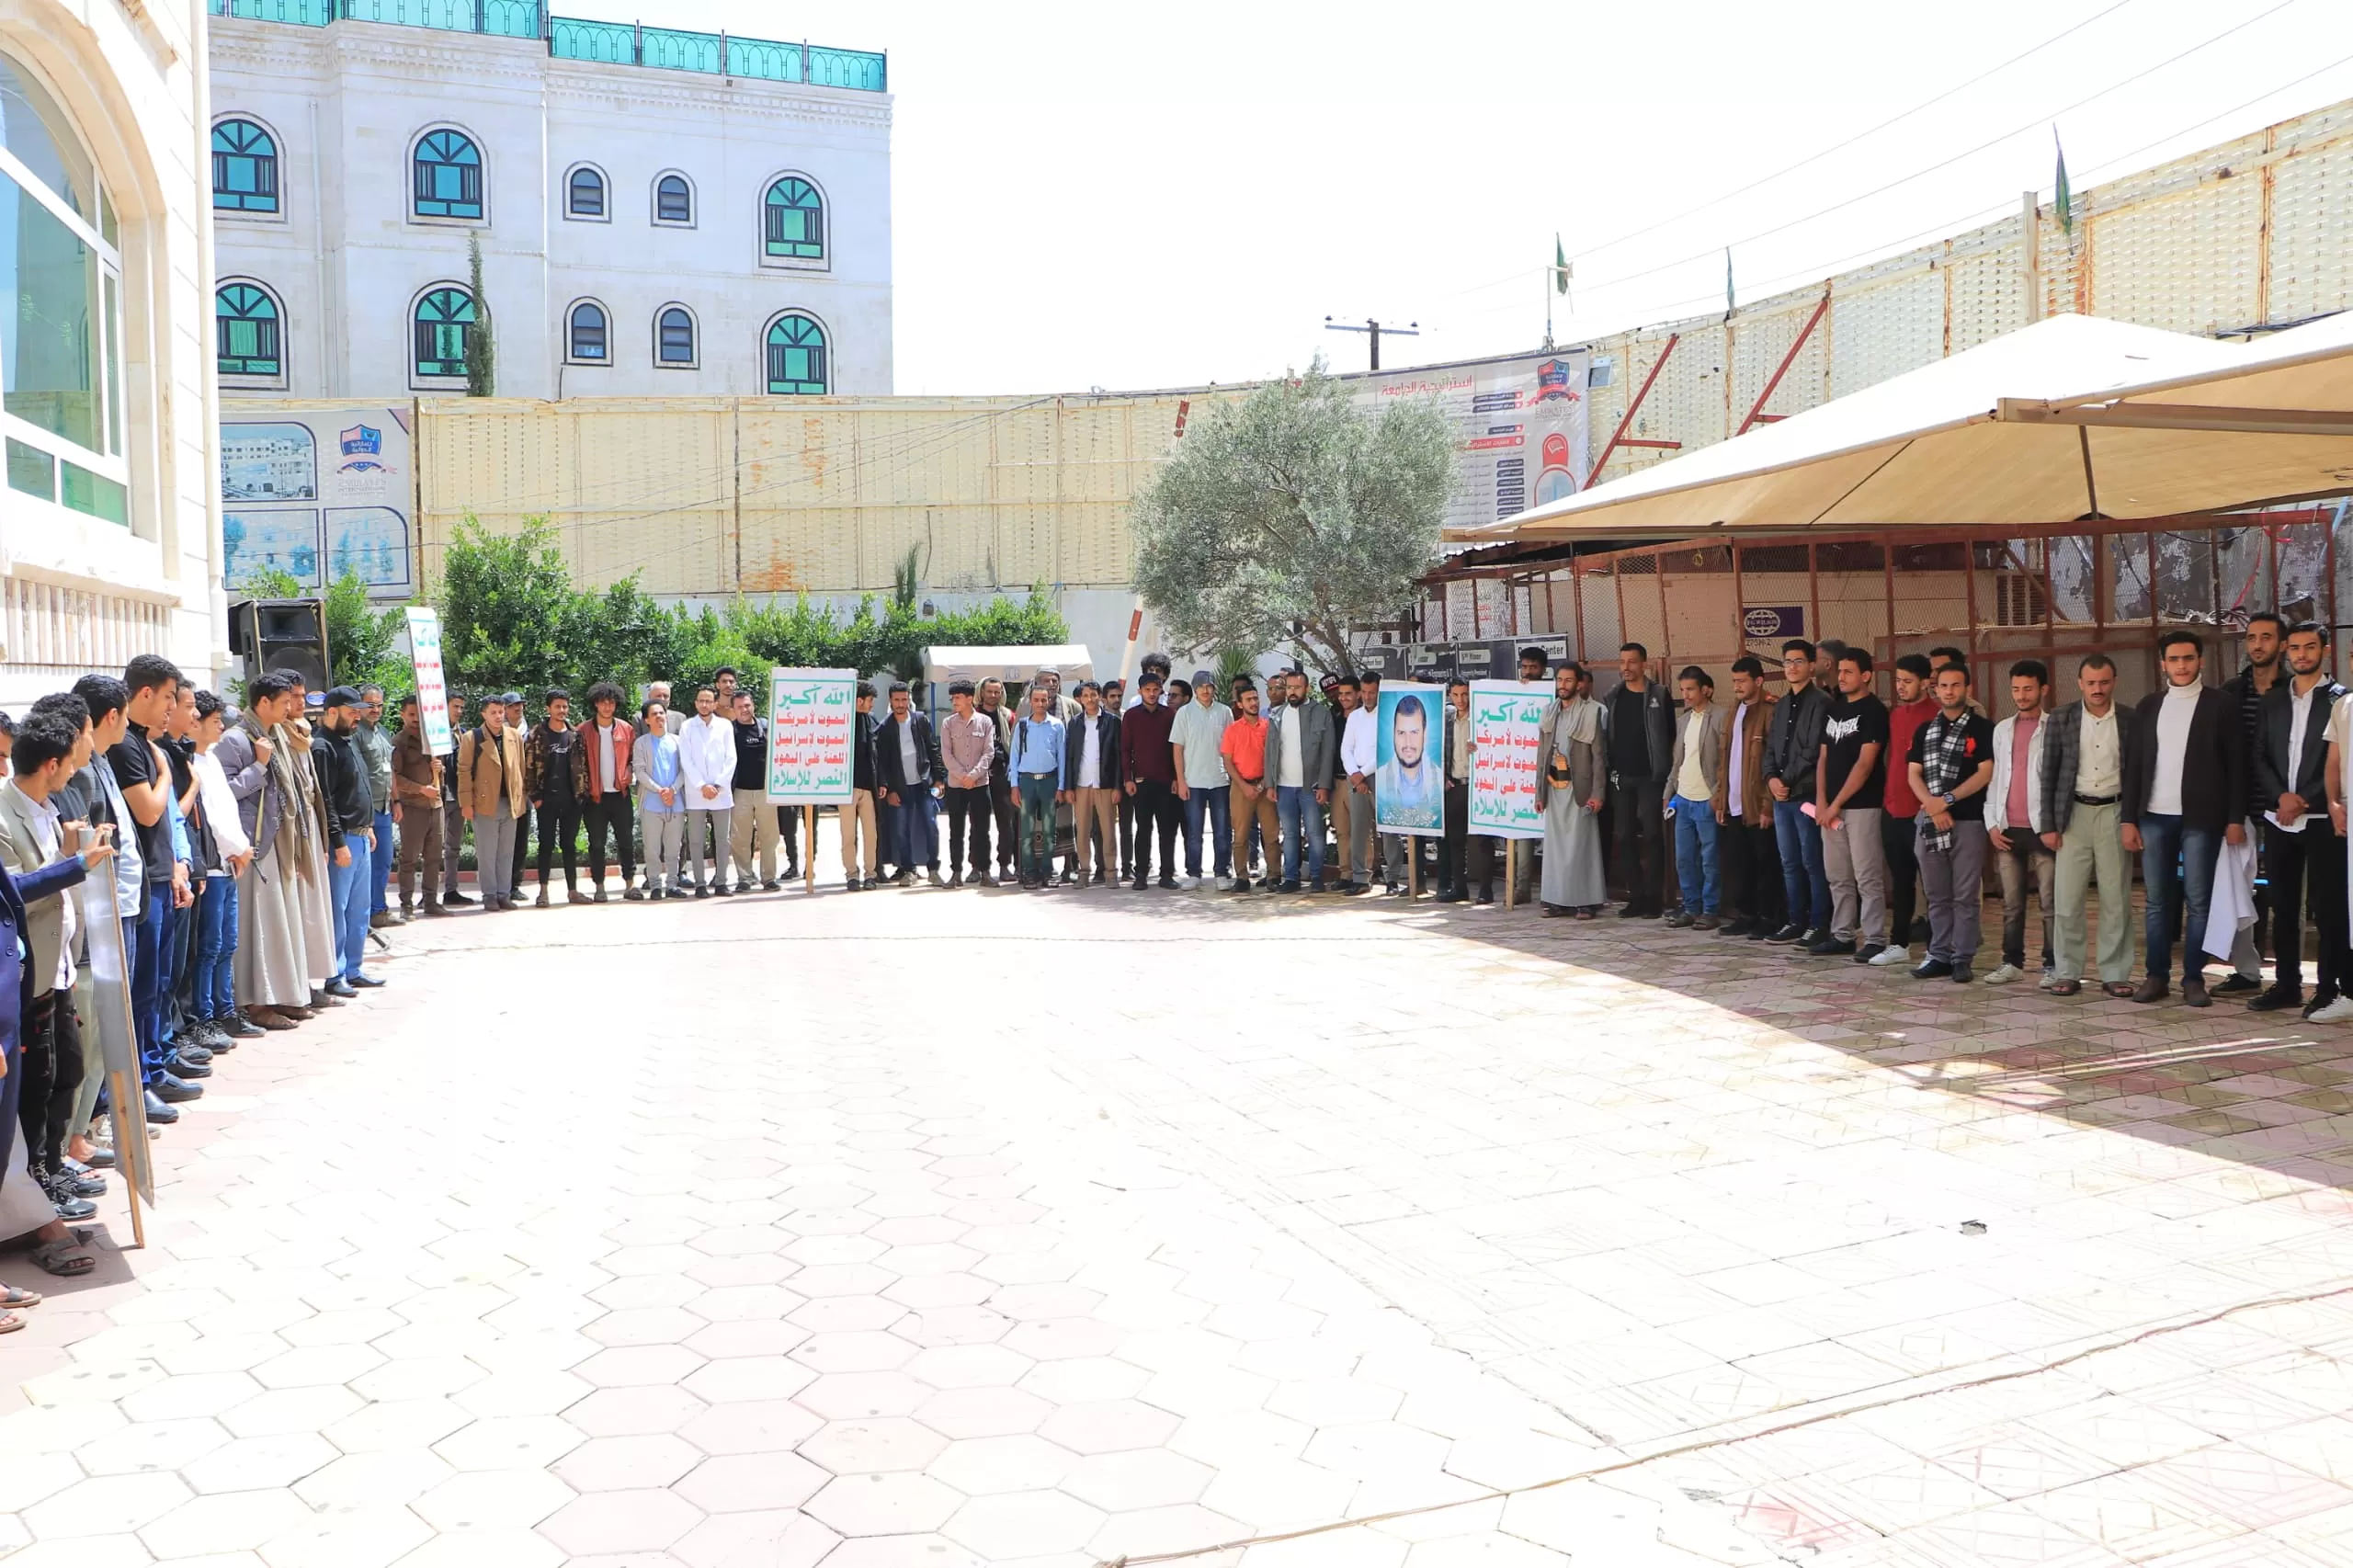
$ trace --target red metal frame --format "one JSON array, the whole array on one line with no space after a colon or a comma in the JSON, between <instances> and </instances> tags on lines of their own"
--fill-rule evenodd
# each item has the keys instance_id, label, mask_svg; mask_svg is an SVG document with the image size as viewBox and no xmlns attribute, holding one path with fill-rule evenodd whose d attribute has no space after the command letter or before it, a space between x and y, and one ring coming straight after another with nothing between
<instances>
[{"instance_id":1,"label":"red metal frame","mask_svg":"<svg viewBox=\"0 0 2353 1568\"><path fill-rule=\"evenodd\" d=\"M1830 292L1826 288L1821 300L1734 434L1744 434L1756 424L1768 421L1762 411L1829 308L1831 302Z\"/></svg>"},{"instance_id":2,"label":"red metal frame","mask_svg":"<svg viewBox=\"0 0 2353 1568\"><path fill-rule=\"evenodd\" d=\"M1671 335L1622 416L1611 437L1588 472L1585 487L1590 487L1616 449L1622 445L1677 449L1680 443L1627 439L1626 433L1665 364L1679 343L1680 334Z\"/></svg>"}]
</instances>

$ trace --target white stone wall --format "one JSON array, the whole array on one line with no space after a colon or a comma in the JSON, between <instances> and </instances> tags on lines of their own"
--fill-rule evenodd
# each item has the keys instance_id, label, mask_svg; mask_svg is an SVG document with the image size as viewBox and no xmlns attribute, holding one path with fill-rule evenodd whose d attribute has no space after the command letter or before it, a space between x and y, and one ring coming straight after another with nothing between
<instances>
[{"instance_id":1,"label":"white stone wall","mask_svg":"<svg viewBox=\"0 0 2353 1568\"><path fill-rule=\"evenodd\" d=\"M272 131L281 155L278 214L218 213L219 276L260 281L279 299L286 321L285 374L277 381L224 381L224 395L391 398L464 390L413 375L411 310L422 290L468 278L468 238L479 234L496 338L498 394L523 398L764 393L764 329L780 311L802 310L826 327L835 392L887 393L892 384L888 95L550 58L541 42L343 20L323 28L217 17L212 20L213 118L250 117ZM444 125L464 131L483 153L485 210L481 222L418 219L410 213L410 151L422 134ZM799 172L827 198L828 256L820 267L763 265L760 203L772 179ZM566 315L580 299L597 300L608 312L608 358L603 366L567 362ZM685 369L655 364L655 316L676 302L697 320L696 362ZM568 173L585 162L608 177L607 218L589 222L566 214ZM654 182L665 172L683 173L694 187L693 222L673 226L654 222Z\"/></svg>"},{"instance_id":2,"label":"white stone wall","mask_svg":"<svg viewBox=\"0 0 2353 1568\"><path fill-rule=\"evenodd\" d=\"M0 490L0 707L13 710L94 669L119 675L131 653L162 651L196 678L211 680L227 654L218 574L219 540L214 412L210 400L211 310L206 238L210 193L204 150L203 0L159 0L128 7L118 0L9 0L0 6L0 49L27 69L57 101L93 162L116 214L119 260L122 449L117 461L129 493L126 523L117 523L13 490ZM13 304L0 332L19 330Z\"/></svg>"}]
</instances>

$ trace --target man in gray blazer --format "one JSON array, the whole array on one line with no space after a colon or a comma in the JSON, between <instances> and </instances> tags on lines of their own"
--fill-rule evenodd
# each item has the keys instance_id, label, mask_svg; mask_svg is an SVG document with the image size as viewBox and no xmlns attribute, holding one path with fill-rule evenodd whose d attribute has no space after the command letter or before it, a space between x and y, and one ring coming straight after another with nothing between
<instances>
[{"instance_id":1,"label":"man in gray blazer","mask_svg":"<svg viewBox=\"0 0 2353 1568\"><path fill-rule=\"evenodd\" d=\"M1275 787L1282 840L1282 892L1300 892L1303 849L1309 891L1323 892L1324 815L1334 774L1336 745L1331 709L1321 701L1309 702L1307 680L1298 668L1286 669L1272 679L1284 685L1285 701L1271 713L1267 744L1265 778Z\"/></svg>"}]
</instances>

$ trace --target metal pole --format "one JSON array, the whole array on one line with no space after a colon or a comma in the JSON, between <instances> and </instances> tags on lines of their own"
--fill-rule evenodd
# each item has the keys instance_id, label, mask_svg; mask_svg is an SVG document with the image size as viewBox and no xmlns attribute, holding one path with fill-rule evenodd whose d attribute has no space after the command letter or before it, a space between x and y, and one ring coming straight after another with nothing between
<instances>
[{"instance_id":1,"label":"metal pole","mask_svg":"<svg viewBox=\"0 0 2353 1568\"><path fill-rule=\"evenodd\" d=\"M1369 320L1370 358L1370 369L1377 372L1381 368L1381 325L1377 320Z\"/></svg>"}]
</instances>

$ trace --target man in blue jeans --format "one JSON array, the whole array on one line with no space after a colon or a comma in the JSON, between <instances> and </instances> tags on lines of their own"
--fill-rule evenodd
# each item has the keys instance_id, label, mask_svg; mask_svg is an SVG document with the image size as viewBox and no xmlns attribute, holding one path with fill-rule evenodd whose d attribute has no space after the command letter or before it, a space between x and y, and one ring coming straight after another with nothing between
<instances>
[{"instance_id":1,"label":"man in blue jeans","mask_svg":"<svg viewBox=\"0 0 2353 1568\"><path fill-rule=\"evenodd\" d=\"M1308 700L1306 677L1295 666L1274 677L1284 686L1285 701L1271 715L1266 739L1265 779L1275 787L1282 849L1281 892L1301 892L1302 864L1310 891L1323 892L1324 815L1335 774L1337 741L1330 705Z\"/></svg>"},{"instance_id":2,"label":"man in blue jeans","mask_svg":"<svg viewBox=\"0 0 2353 1568\"><path fill-rule=\"evenodd\" d=\"M1012 773L1018 793L1018 883L1023 888L1041 891L1053 885L1052 861L1055 840L1054 805L1069 792L1063 790L1066 730L1052 705L1052 691L1046 682L1034 682L1028 690L1029 712L1011 724Z\"/></svg>"},{"instance_id":3,"label":"man in blue jeans","mask_svg":"<svg viewBox=\"0 0 2353 1568\"><path fill-rule=\"evenodd\" d=\"M2248 759L2238 706L2225 692L2201 685L2203 642L2193 632L2177 629L2159 637L2159 652L2166 685L2140 702L2124 767L2120 835L2125 851L2140 854L2146 895L2146 974L2131 1000L2147 1005L2166 998L2173 939L2185 905L2182 1000L2195 1008L2211 1006L2201 974L2208 959L2203 946L2216 868L2222 846L2244 844Z\"/></svg>"},{"instance_id":4,"label":"man in blue jeans","mask_svg":"<svg viewBox=\"0 0 2353 1568\"><path fill-rule=\"evenodd\" d=\"M1688 665L1679 674L1677 687L1684 707L1677 720L1676 737L1665 785L1665 806L1675 840L1681 909L1668 919L1671 926L1713 931L1720 926L1719 816L1722 757L1724 746L1724 718L1715 706L1713 680L1700 666Z\"/></svg>"},{"instance_id":5,"label":"man in blue jeans","mask_svg":"<svg viewBox=\"0 0 2353 1568\"><path fill-rule=\"evenodd\" d=\"M362 705L361 693L347 686L337 686L324 695L322 724L313 753L328 824L330 899L335 931L335 972L323 988L329 995L347 998L384 983L364 972L365 945L369 928L374 812L368 782L368 764L356 741Z\"/></svg>"},{"instance_id":6,"label":"man in blue jeans","mask_svg":"<svg viewBox=\"0 0 2353 1568\"><path fill-rule=\"evenodd\" d=\"M1189 698L1175 715L1172 735L1177 775L1176 791L1182 803L1187 884L1198 887L1204 875L1204 822L1210 837L1208 865L1221 892L1233 889L1230 780L1222 754L1222 737L1233 712L1217 699L1214 672L1203 667L1195 671Z\"/></svg>"},{"instance_id":7,"label":"man in blue jeans","mask_svg":"<svg viewBox=\"0 0 2353 1568\"><path fill-rule=\"evenodd\" d=\"M1829 699L1813 683L1815 647L1804 640L1793 639L1784 643L1781 661L1789 693L1773 707L1764 759L1768 787L1774 803L1776 840L1782 861L1787 922L1767 939L1803 946L1829 940L1832 917L1831 893L1824 864L1821 830L1814 817L1802 809L1815 802L1817 776Z\"/></svg>"},{"instance_id":8,"label":"man in blue jeans","mask_svg":"<svg viewBox=\"0 0 2353 1568\"><path fill-rule=\"evenodd\" d=\"M392 907L387 895L393 865L394 827L392 814L393 736L382 728L385 704L382 687L370 684L358 688L361 699L360 720L354 735L355 744L366 768L373 814L369 886L370 925L380 928L405 923L406 915Z\"/></svg>"}]
</instances>

